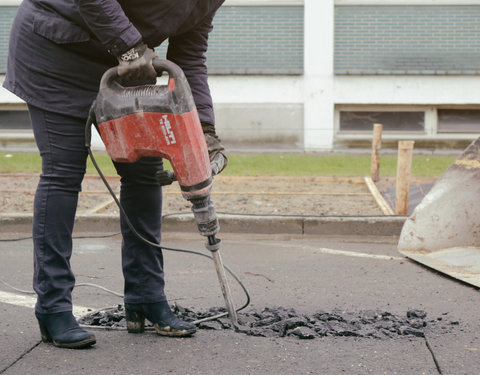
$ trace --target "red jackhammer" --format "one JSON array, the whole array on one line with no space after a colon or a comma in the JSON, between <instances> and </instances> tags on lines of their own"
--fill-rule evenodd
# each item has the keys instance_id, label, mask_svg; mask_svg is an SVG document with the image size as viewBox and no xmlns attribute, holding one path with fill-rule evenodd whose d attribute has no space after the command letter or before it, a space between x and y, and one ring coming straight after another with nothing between
<instances>
[{"instance_id":1,"label":"red jackhammer","mask_svg":"<svg viewBox=\"0 0 480 375\"><path fill-rule=\"evenodd\" d=\"M168 85L147 85L132 87L124 87L117 82L117 68L112 68L104 73L97 98L90 111L90 115L94 120L110 157L117 162L133 162L142 157L163 157L170 161L173 171L164 171L156 175L160 185L166 185L178 180L183 197L192 203L192 209L200 234L207 237L206 248L211 252L230 319L234 328L238 328L237 316L220 253L220 240L216 236L219 231L219 225L214 206L210 198L213 178L206 142L189 85L181 68L167 60L153 59L153 65L159 77L165 71L169 74ZM87 130L86 138L88 144L90 137Z\"/></svg>"}]
</instances>

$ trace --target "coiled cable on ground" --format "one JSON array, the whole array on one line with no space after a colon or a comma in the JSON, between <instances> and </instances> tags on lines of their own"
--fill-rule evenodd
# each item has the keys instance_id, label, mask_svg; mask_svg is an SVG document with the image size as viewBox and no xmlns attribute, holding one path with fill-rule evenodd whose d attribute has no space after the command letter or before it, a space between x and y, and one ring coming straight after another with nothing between
<instances>
[{"instance_id":1,"label":"coiled cable on ground","mask_svg":"<svg viewBox=\"0 0 480 375\"><path fill-rule=\"evenodd\" d=\"M189 254L193 254L207 258L213 261L213 257L204 253L198 251L183 249L162 246L143 237L134 227L116 195L102 172L95 159L91 147L87 146L87 150L93 164L99 175L116 204L127 225L135 236L149 245L158 249ZM240 307L235 310L238 312L246 308L250 303L250 296L245 286L238 277L228 266L224 265L225 270L232 276L242 289L246 297L246 302ZM197 324L203 322L217 319L228 315L228 311L214 316L198 320L193 323Z\"/></svg>"}]
</instances>

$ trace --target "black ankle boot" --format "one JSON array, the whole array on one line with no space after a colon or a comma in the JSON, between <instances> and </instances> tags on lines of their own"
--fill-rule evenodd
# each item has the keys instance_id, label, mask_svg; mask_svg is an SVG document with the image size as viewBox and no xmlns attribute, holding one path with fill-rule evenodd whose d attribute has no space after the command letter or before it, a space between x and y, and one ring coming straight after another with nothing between
<instances>
[{"instance_id":1,"label":"black ankle boot","mask_svg":"<svg viewBox=\"0 0 480 375\"><path fill-rule=\"evenodd\" d=\"M43 343L44 342L52 342L55 346L59 347L77 349L88 347L96 343L95 335L83 329L79 326L71 311L51 314L44 314L36 312L35 313L39 323Z\"/></svg>"},{"instance_id":2,"label":"black ankle boot","mask_svg":"<svg viewBox=\"0 0 480 375\"><path fill-rule=\"evenodd\" d=\"M144 332L144 322L146 318L155 325L154 327L157 334L167 336L184 337L193 335L197 329L195 324L181 320L176 316L173 313L167 301L163 301L163 302L139 304L125 304L127 327L128 332L133 333L139 333Z\"/></svg>"}]
</instances>

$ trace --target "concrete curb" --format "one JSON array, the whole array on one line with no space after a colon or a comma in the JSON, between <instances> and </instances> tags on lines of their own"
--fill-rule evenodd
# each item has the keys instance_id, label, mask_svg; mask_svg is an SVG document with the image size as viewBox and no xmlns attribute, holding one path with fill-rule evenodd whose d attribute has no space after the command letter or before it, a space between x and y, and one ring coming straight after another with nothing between
<instances>
[{"instance_id":1,"label":"concrete curb","mask_svg":"<svg viewBox=\"0 0 480 375\"><path fill-rule=\"evenodd\" d=\"M218 216L222 232L229 233L284 234L329 235L359 235L382 236L398 236L400 233L407 216L348 216L340 217L332 216L326 217L294 216L244 215L220 214ZM75 232L116 232L120 230L118 215L107 215L98 214L94 215L77 215L75 223ZM27 233L31 232L32 214L12 214L10 215L0 215L0 233ZM166 215L163 218L163 231L190 232L197 228L191 213Z\"/></svg>"}]
</instances>

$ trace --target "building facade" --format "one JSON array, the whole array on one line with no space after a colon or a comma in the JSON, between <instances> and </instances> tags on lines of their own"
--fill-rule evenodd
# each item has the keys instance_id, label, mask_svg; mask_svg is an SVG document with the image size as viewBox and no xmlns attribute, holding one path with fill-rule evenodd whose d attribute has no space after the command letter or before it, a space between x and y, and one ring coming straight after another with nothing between
<instances>
[{"instance_id":1,"label":"building facade","mask_svg":"<svg viewBox=\"0 0 480 375\"><path fill-rule=\"evenodd\" d=\"M384 124L384 142L393 144L400 139L413 139L419 148L462 147L480 134L480 1L461 0L227 0L216 16L207 57L211 89L216 112L218 133L225 142L231 145L238 143L249 144L256 149L274 149L312 151L369 147L373 123ZM32 138L24 102L0 88L0 139ZM0 82L5 69L9 30L20 0L0 0ZM156 51L162 57L167 47L163 46Z\"/></svg>"}]
</instances>

